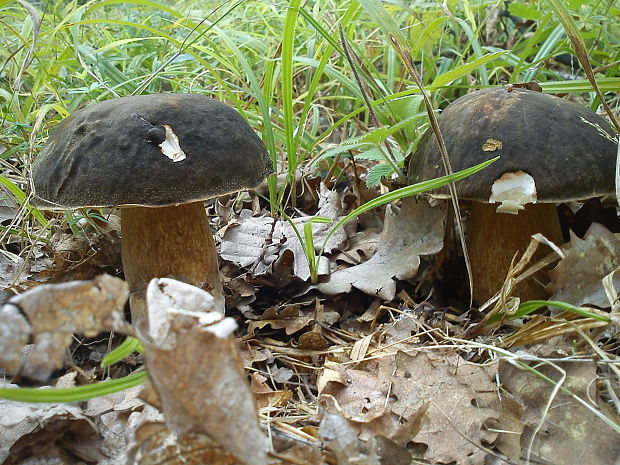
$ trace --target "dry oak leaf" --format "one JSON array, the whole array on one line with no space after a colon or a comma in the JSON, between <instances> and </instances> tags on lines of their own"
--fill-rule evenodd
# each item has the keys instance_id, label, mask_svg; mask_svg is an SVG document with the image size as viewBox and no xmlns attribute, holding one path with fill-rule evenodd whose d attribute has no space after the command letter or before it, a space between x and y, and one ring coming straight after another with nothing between
<instances>
[{"instance_id":1,"label":"dry oak leaf","mask_svg":"<svg viewBox=\"0 0 620 465\"><path fill-rule=\"evenodd\" d=\"M229 226L224 230L220 230L221 237L220 252L222 259L229 261L240 267L253 266L259 270L254 270L255 275L264 274L267 268L277 257L277 248L273 246L267 247L266 241L273 231L274 219L270 217L254 217L251 210L245 209L240 212L238 223Z\"/></svg>"},{"instance_id":2,"label":"dry oak leaf","mask_svg":"<svg viewBox=\"0 0 620 465\"><path fill-rule=\"evenodd\" d=\"M389 301L394 298L396 291L396 280L410 279L416 274L420 263L420 256L438 253L443 246L443 242L446 214L445 203L431 207L426 200L418 200L413 197L407 197L402 200L401 210L395 214L386 209L385 225L375 254L367 261L358 265L336 271L332 273L328 282L320 283L317 287L323 294L334 295L349 292L353 286L367 294Z\"/></svg>"},{"instance_id":3,"label":"dry oak leaf","mask_svg":"<svg viewBox=\"0 0 620 465\"><path fill-rule=\"evenodd\" d=\"M354 427L334 408L328 408L324 414L320 424L319 431L322 446L333 454L336 459L336 465L350 465L354 464L367 465L371 465L366 452L365 444L360 440Z\"/></svg>"},{"instance_id":4,"label":"dry oak leaf","mask_svg":"<svg viewBox=\"0 0 620 465\"><path fill-rule=\"evenodd\" d=\"M587 465L616 464L620 459L620 434L593 412L609 417L607 410L597 391L597 367L594 361L550 362L545 364L537 363L535 368L543 375L557 382L563 382L562 386L584 402L579 401L561 389L554 395L555 385L534 373L502 361L499 369L500 379L504 388L514 396L525 407L522 419L524 430L520 436L521 456L509 457L519 464L526 463L529 449L531 462L553 463L555 465L571 465L578 464ZM612 417L611 422L618 422Z\"/></svg>"},{"instance_id":5,"label":"dry oak leaf","mask_svg":"<svg viewBox=\"0 0 620 465\"><path fill-rule=\"evenodd\" d=\"M443 351L438 353L417 352L413 357L403 352L382 356L375 361L361 363L356 370L330 365L324 374L330 382L318 381L318 387L324 386L320 393L332 396L344 416L352 421L361 438L369 438L381 434L403 446L413 443L422 445L419 457L432 463L455 463L461 465L477 465L483 462L486 455L484 444L491 444L498 435L487 428L487 424L498 418L500 406L494 383L495 365L484 366L469 363L453 352Z\"/></svg>"},{"instance_id":6,"label":"dry oak leaf","mask_svg":"<svg viewBox=\"0 0 620 465\"><path fill-rule=\"evenodd\" d=\"M341 247L347 240L347 234L344 228L340 228L327 239L334 225L344 217L342 202L338 192L331 191L321 184L317 215L307 217L293 218L292 221L303 239L305 223L311 222L313 241L316 253L320 252L324 245L324 252L329 253ZM294 253L293 274L303 281L310 279L310 271L303 247L292 225L287 221L279 221L275 223L274 234L274 240L279 237L283 242L283 250L290 250ZM323 255L319 258L318 273L321 277L329 273L329 260ZM312 223L314 217L328 218L334 221L331 223Z\"/></svg>"},{"instance_id":7,"label":"dry oak leaf","mask_svg":"<svg viewBox=\"0 0 620 465\"><path fill-rule=\"evenodd\" d=\"M251 321L248 325L248 333L252 334L256 330L269 325L274 329L284 329L287 335L293 334L308 326L314 319L314 311L302 311L297 303L292 305L282 306L278 308L272 307L266 310L263 314L261 320Z\"/></svg>"},{"instance_id":8,"label":"dry oak leaf","mask_svg":"<svg viewBox=\"0 0 620 465\"><path fill-rule=\"evenodd\" d=\"M342 203L339 194L321 185L319 201L319 208L316 215L291 219L294 226L287 221L264 217L253 217L251 210L242 210L238 224L227 228L223 233L220 248L220 256L240 267L251 267L252 276L258 276L273 272L273 264L287 250L293 254L292 270L294 275L303 281L307 281L310 277L310 273L303 247L295 231L296 228L302 237L304 236L304 225L317 217L332 219L334 223L311 223L315 248L319 252L334 224L344 217ZM332 235L327 242L324 250L328 253L341 246L346 241L347 237L345 230L341 228ZM319 264L319 274L324 275L328 273L329 266L327 258L321 257Z\"/></svg>"},{"instance_id":9,"label":"dry oak leaf","mask_svg":"<svg viewBox=\"0 0 620 465\"><path fill-rule=\"evenodd\" d=\"M23 258L5 251L0 251L0 289L6 289L16 285L27 279L30 276L29 269L26 262Z\"/></svg>"},{"instance_id":10,"label":"dry oak leaf","mask_svg":"<svg viewBox=\"0 0 620 465\"><path fill-rule=\"evenodd\" d=\"M133 440L128 451L128 459L127 464L142 465L234 465L243 465L250 462L242 462L222 446L208 436L202 433L190 432L179 436L169 429L162 422L144 422L135 429Z\"/></svg>"},{"instance_id":11,"label":"dry oak leaf","mask_svg":"<svg viewBox=\"0 0 620 465\"><path fill-rule=\"evenodd\" d=\"M110 459L98 461L98 465L126 465L127 440L130 433L128 423L131 414L141 414L146 409L153 409L137 397L143 385L88 400L84 413L96 426L101 437L101 443L97 449ZM89 445L84 443L83 448Z\"/></svg>"},{"instance_id":12,"label":"dry oak leaf","mask_svg":"<svg viewBox=\"0 0 620 465\"><path fill-rule=\"evenodd\" d=\"M487 424L498 418L500 406L494 379L498 364L480 365L466 362L460 355L452 352L431 353L419 352L413 356L398 351L392 362L386 358L379 361L383 373L394 373L390 378L392 385L391 393L395 399L391 406L392 413L404 418L409 417L419 424L419 430L414 438L403 436L399 430L411 430L411 426L396 424L393 439L402 444L408 439L428 446L423 458L434 463L448 463L455 462L461 465L477 465L483 462L486 455L483 444L492 443L498 435L487 428ZM411 414L417 410L424 412L421 417Z\"/></svg>"},{"instance_id":13,"label":"dry oak leaf","mask_svg":"<svg viewBox=\"0 0 620 465\"><path fill-rule=\"evenodd\" d=\"M357 265L367 260L376 252L381 236L380 232L375 228L358 231L349 240L345 249L339 252L335 252L331 258L331 262L351 265Z\"/></svg>"},{"instance_id":14,"label":"dry oak leaf","mask_svg":"<svg viewBox=\"0 0 620 465\"><path fill-rule=\"evenodd\" d=\"M562 248L565 256L550 273L552 279L547 288L549 292L553 293L551 300L557 300L567 302L578 306L589 304L603 308L610 307L602 282L604 277L620 266L620 233L613 233L603 226L597 223L593 223L585 234L584 239L581 239L571 232L571 242ZM617 272L614 280L615 288L620 290L620 276Z\"/></svg>"},{"instance_id":15,"label":"dry oak leaf","mask_svg":"<svg viewBox=\"0 0 620 465\"><path fill-rule=\"evenodd\" d=\"M494 443L494 446L507 457L517 462L522 453L521 438L525 426L522 421L525 411L524 405L510 393L504 390L501 395L502 400L501 405L501 413L497 424L497 428L500 432L497 439Z\"/></svg>"},{"instance_id":16,"label":"dry oak leaf","mask_svg":"<svg viewBox=\"0 0 620 465\"><path fill-rule=\"evenodd\" d=\"M368 423L386 414L386 400L388 396L389 384L387 380L383 380L375 373L351 368L328 361L317 383L319 390L319 395L326 395L331 396L337 401L340 412L346 419L359 423Z\"/></svg>"}]
</instances>

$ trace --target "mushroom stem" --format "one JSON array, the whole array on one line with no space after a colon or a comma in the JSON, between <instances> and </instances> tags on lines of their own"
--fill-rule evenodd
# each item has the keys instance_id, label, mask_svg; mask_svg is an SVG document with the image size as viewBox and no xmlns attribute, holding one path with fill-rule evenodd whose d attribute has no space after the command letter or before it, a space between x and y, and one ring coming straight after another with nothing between
<instances>
[{"instance_id":1,"label":"mushroom stem","mask_svg":"<svg viewBox=\"0 0 620 465\"><path fill-rule=\"evenodd\" d=\"M495 212L497 205L478 202L472 202L467 244L471 260L472 275L474 283L473 300L476 305L481 305L499 291L505 280L514 255L518 251L522 254L527 247L533 234L540 233L558 245L562 243L562 235L555 204L529 204L516 215ZM513 295L520 297L522 301L547 298L548 294L542 286L530 277L516 286ZM545 256L547 252L541 246L531 259L533 263Z\"/></svg>"},{"instance_id":2,"label":"mushroom stem","mask_svg":"<svg viewBox=\"0 0 620 465\"><path fill-rule=\"evenodd\" d=\"M182 205L152 208L142 207L125 207L121 209L122 257L125 278L129 286L131 313L134 322L147 320L147 312L145 294L148 284L152 278L173 277L190 283L211 293L218 304L218 310L223 313L224 309L223 291L219 275L218 260L216 248L202 201Z\"/></svg>"}]
</instances>

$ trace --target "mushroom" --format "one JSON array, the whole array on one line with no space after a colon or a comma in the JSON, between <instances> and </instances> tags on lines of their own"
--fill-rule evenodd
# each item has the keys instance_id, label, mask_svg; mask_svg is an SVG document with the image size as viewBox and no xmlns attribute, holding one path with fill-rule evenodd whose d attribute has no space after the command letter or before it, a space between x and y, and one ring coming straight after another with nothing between
<instances>
[{"instance_id":1,"label":"mushroom","mask_svg":"<svg viewBox=\"0 0 620 465\"><path fill-rule=\"evenodd\" d=\"M556 207L559 202L579 201L612 193L614 189L614 170L617 140L611 127L605 120L586 108L559 98L520 88L494 88L473 92L449 104L438 119L452 167L456 172L499 155L500 159L485 169L456 183L458 198L472 201L467 240L472 269L474 302L480 306L499 290L505 279L515 252L524 252L533 234L540 233L556 243L563 242ZM427 130L409 161L409 176L412 183L443 176L444 171L437 142L432 131ZM545 288L530 278L517 286L515 294L525 300L546 298ZM449 198L447 188L431 192L432 196Z\"/></svg>"},{"instance_id":2,"label":"mushroom","mask_svg":"<svg viewBox=\"0 0 620 465\"><path fill-rule=\"evenodd\" d=\"M256 186L273 170L265 145L238 112L222 103L202 95L190 94L155 94L107 100L81 109L62 121L51 135L32 168L33 204L39 208L55 210L95 207L120 207L121 214L122 254L124 273L131 292L130 302L133 321L146 317L145 292L150 279L173 275L213 293L220 311L224 310L223 292L219 276L216 247L210 230L203 200Z\"/></svg>"}]
</instances>

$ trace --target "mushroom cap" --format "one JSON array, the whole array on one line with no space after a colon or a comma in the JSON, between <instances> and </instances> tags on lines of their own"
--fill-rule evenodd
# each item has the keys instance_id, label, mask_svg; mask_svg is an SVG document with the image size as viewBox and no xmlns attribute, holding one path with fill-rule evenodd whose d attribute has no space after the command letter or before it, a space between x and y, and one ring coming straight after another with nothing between
<instances>
[{"instance_id":1,"label":"mushroom cap","mask_svg":"<svg viewBox=\"0 0 620 465\"><path fill-rule=\"evenodd\" d=\"M202 95L192 94L154 94L113 99L91 105L72 114L57 126L33 165L34 205L41 208L56 209L95 207L133 206L159 207L193 202L257 186L272 169L272 164L264 144L240 114L225 104ZM172 156L179 146L186 158ZM174 135L179 139L175 146Z\"/></svg>"},{"instance_id":2,"label":"mushroom cap","mask_svg":"<svg viewBox=\"0 0 620 465\"><path fill-rule=\"evenodd\" d=\"M534 179L538 202L556 203L590 198L613 192L617 143L614 132L608 123L589 109L556 97L520 88L491 88L470 93L449 104L439 117L439 124L453 171L460 171L498 156L501 158L484 169L455 183L459 198L485 202L489 202L492 184L505 173L525 172ZM410 182L415 183L435 178L445 174L440 152L434 133L430 127L423 136L414 154L410 157L408 169ZM430 192L435 197L448 197L448 188L444 187Z\"/></svg>"}]
</instances>

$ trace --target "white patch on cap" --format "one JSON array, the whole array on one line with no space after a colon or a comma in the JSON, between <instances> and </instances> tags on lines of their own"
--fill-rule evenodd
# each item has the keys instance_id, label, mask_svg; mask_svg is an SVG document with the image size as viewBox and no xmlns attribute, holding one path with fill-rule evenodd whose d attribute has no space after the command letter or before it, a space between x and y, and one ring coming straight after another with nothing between
<instances>
[{"instance_id":1,"label":"white patch on cap","mask_svg":"<svg viewBox=\"0 0 620 465\"><path fill-rule=\"evenodd\" d=\"M238 326L236 322L233 318L227 317L222 318L218 323L213 324L209 326L204 329L205 332L209 332L213 334L217 337L222 339L226 338L231 337Z\"/></svg>"},{"instance_id":2,"label":"white patch on cap","mask_svg":"<svg viewBox=\"0 0 620 465\"><path fill-rule=\"evenodd\" d=\"M519 211L524 209L525 204L537 202L537 193L534 179L528 174L520 170L513 173L511 172L505 173L492 184L492 193L489 199L490 203L501 202L495 211L502 213L518 214Z\"/></svg>"},{"instance_id":3,"label":"white patch on cap","mask_svg":"<svg viewBox=\"0 0 620 465\"><path fill-rule=\"evenodd\" d=\"M179 139L170 126L164 124L163 127L165 128L166 134L165 140L159 145L161 148L163 154L169 158L174 162L183 161L186 157L186 155L181 148L179 143Z\"/></svg>"}]
</instances>

